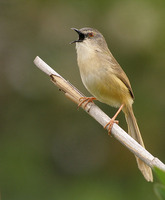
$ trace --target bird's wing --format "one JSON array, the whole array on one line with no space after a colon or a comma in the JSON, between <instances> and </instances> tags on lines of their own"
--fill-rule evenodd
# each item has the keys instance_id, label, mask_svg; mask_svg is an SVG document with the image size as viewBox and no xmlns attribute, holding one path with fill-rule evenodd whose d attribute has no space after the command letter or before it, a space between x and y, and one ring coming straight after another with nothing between
<instances>
[{"instance_id":1,"label":"bird's wing","mask_svg":"<svg viewBox=\"0 0 165 200\"><path fill-rule=\"evenodd\" d=\"M119 64L113 56L110 51L106 52L98 51L97 53L99 57L99 59L101 59L104 61L101 63L106 63L107 61L106 67L107 69L107 66L109 66L108 68L112 69L110 73L114 73L125 85L128 89L132 98L134 99L134 96L133 91L131 87L131 85L127 76Z\"/></svg>"}]
</instances>

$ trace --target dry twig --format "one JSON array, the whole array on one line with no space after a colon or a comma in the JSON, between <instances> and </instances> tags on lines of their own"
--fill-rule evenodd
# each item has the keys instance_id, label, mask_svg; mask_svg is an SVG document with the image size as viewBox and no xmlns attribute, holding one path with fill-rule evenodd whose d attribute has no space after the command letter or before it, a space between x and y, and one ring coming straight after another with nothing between
<instances>
[{"instance_id":1,"label":"dry twig","mask_svg":"<svg viewBox=\"0 0 165 200\"><path fill-rule=\"evenodd\" d=\"M116 124L114 124L111 130L111 135L113 136L126 147L134 154L142 160L148 165L152 168L156 167L160 169L165 171L165 164L163 163L157 158L152 155L137 142L122 129ZM75 103L78 104L80 103L80 98L84 96L81 92L70 83L67 81L60 75L49 66L40 58L37 56L34 61L35 65L44 72L51 77L52 82L62 91L63 91L66 96ZM110 120L110 118L97 106L93 103L88 103L86 107L84 107L84 102L81 106L85 111L104 127Z\"/></svg>"}]
</instances>

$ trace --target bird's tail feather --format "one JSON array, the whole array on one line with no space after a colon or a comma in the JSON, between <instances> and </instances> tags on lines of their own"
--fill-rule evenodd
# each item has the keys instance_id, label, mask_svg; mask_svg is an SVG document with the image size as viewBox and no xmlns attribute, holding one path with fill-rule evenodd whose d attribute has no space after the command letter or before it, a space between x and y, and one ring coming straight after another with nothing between
<instances>
[{"instance_id":1,"label":"bird's tail feather","mask_svg":"<svg viewBox=\"0 0 165 200\"><path fill-rule=\"evenodd\" d=\"M136 119L133 112L132 106L124 106L123 111L125 114L126 121L128 126L128 133L141 145L145 148L140 132L139 127L138 127ZM138 167L144 176L147 181L151 181L151 182L153 181L153 177L151 168L142 161L142 160L135 156L137 161Z\"/></svg>"}]
</instances>

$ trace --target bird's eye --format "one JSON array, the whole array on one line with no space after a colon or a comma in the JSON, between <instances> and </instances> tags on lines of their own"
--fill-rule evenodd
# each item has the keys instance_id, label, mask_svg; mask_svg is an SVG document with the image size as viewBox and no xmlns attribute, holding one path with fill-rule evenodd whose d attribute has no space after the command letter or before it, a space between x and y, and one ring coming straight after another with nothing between
<instances>
[{"instance_id":1,"label":"bird's eye","mask_svg":"<svg viewBox=\"0 0 165 200\"><path fill-rule=\"evenodd\" d=\"M88 37L94 37L94 33L93 32L89 32L91 33L88 33Z\"/></svg>"}]
</instances>

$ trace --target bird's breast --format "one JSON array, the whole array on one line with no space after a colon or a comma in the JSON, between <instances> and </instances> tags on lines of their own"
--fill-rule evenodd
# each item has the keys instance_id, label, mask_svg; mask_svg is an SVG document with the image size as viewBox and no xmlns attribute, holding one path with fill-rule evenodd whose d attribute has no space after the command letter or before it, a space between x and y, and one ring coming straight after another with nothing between
<instances>
[{"instance_id":1,"label":"bird's breast","mask_svg":"<svg viewBox=\"0 0 165 200\"><path fill-rule=\"evenodd\" d=\"M119 107L122 103L126 103L123 101L129 96L130 96L128 89L125 85L121 80L117 78L112 69L111 66L107 65L107 63L103 63L99 58L96 51L91 50L90 48L86 48L86 50L80 46L77 50L77 54L78 64L82 81L88 91L100 101L115 107Z\"/></svg>"}]
</instances>

